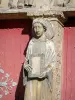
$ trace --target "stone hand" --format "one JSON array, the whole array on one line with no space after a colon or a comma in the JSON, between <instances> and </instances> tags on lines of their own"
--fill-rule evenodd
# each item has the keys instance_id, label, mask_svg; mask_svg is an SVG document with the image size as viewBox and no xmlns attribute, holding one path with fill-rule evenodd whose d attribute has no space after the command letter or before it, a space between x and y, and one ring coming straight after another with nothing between
<instances>
[{"instance_id":1,"label":"stone hand","mask_svg":"<svg viewBox=\"0 0 75 100\"><path fill-rule=\"evenodd\" d=\"M32 71L32 69L29 64L25 65L24 67L28 72Z\"/></svg>"},{"instance_id":2,"label":"stone hand","mask_svg":"<svg viewBox=\"0 0 75 100\"><path fill-rule=\"evenodd\" d=\"M46 72L43 72L39 77L39 78L43 78L46 77L47 73L46 75Z\"/></svg>"}]
</instances>

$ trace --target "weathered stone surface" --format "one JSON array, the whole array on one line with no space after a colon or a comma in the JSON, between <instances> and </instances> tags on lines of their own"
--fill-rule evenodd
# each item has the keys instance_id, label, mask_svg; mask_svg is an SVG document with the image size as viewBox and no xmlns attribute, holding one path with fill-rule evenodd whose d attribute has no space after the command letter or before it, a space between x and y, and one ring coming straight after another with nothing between
<instances>
[{"instance_id":1,"label":"weathered stone surface","mask_svg":"<svg viewBox=\"0 0 75 100\"><path fill-rule=\"evenodd\" d=\"M54 36L53 40L55 44L56 50L56 70L55 68L53 72L54 72L53 76L54 74L53 88L53 100L61 100L61 83L62 75L61 77L62 73L62 70L61 72L62 68L62 48L63 40L63 36L64 30L62 25L59 21L58 19L53 20L55 19L53 19L52 23L54 27L55 33L55 38Z\"/></svg>"},{"instance_id":2,"label":"weathered stone surface","mask_svg":"<svg viewBox=\"0 0 75 100\"><path fill-rule=\"evenodd\" d=\"M67 6L74 7L75 7L75 6L74 6L75 2L74 0L37 0L39 1L35 0L1 0L0 3L0 7L5 8L12 8L10 9L16 8L14 9L18 8L23 9L24 8L28 8L26 7L31 8L32 8L32 7L45 10L49 10L51 7L55 7L59 6L60 7Z\"/></svg>"}]
</instances>

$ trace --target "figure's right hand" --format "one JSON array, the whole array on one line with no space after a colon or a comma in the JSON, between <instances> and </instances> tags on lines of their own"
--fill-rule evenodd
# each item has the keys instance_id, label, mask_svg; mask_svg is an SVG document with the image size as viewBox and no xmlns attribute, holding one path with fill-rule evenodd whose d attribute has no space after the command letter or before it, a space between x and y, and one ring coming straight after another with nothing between
<instances>
[{"instance_id":1,"label":"figure's right hand","mask_svg":"<svg viewBox=\"0 0 75 100\"><path fill-rule=\"evenodd\" d=\"M39 77L39 78L43 78L47 76L47 75L46 71L42 73Z\"/></svg>"},{"instance_id":2,"label":"figure's right hand","mask_svg":"<svg viewBox=\"0 0 75 100\"><path fill-rule=\"evenodd\" d=\"M24 65L24 68L29 72L33 71L32 70L32 69L29 64L25 64L27 65Z\"/></svg>"}]
</instances>

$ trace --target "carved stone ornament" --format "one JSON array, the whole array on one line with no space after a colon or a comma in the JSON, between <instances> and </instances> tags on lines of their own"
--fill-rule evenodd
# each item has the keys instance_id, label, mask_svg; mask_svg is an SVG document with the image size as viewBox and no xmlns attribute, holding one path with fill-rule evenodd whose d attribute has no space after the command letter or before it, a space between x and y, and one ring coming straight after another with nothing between
<instances>
[{"instance_id":1,"label":"carved stone ornament","mask_svg":"<svg viewBox=\"0 0 75 100\"><path fill-rule=\"evenodd\" d=\"M23 76L24 80L23 81L25 86L26 84L25 96L25 100L51 100L52 96L52 92L51 94L52 88L52 80L53 78L52 69L54 69L56 64L55 65L56 61L56 56L54 44L51 40L52 37L53 39L54 33L53 34L51 30L52 26L48 31L49 25L50 24L52 23L48 23L50 22L42 18L38 18L33 20L33 25L32 23L33 27L32 28L34 33L32 38L29 43L26 54L26 60L24 64L24 71ZM49 38L50 36L49 40L46 35L46 32L49 32ZM26 74L27 72L29 74ZM25 72L26 70L26 73Z\"/></svg>"}]
</instances>

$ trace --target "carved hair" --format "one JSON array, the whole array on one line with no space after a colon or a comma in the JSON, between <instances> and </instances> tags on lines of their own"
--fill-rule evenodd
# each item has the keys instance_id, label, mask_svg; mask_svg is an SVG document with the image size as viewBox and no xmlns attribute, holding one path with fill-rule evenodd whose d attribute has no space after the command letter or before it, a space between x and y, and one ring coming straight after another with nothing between
<instances>
[{"instance_id":1,"label":"carved hair","mask_svg":"<svg viewBox=\"0 0 75 100\"><path fill-rule=\"evenodd\" d=\"M34 35L33 27L35 23L39 23L43 25L43 27L45 30L45 35L48 39L52 39L54 37L54 33L52 23L50 23L50 21L44 18L37 18L33 20L32 27L32 31L33 33L32 34Z\"/></svg>"}]
</instances>

